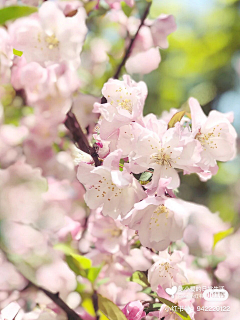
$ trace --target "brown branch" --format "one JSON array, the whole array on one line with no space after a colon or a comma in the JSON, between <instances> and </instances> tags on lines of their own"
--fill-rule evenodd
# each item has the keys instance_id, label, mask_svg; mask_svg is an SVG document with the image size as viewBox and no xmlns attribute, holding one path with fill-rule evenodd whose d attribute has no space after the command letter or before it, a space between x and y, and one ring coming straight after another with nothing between
<instances>
[{"instance_id":1,"label":"brown branch","mask_svg":"<svg viewBox=\"0 0 240 320\"><path fill-rule=\"evenodd\" d=\"M74 141L76 143L80 150L91 155L94 161L96 167L101 165L101 162L98 156L98 147L99 146L95 145L92 147L90 146L85 134L83 133L82 129L77 120L76 117L71 110L67 113L67 117L64 123L65 125L71 133Z\"/></svg>"},{"instance_id":2,"label":"brown branch","mask_svg":"<svg viewBox=\"0 0 240 320\"><path fill-rule=\"evenodd\" d=\"M118 80L122 67L125 65L126 61L130 54L133 47L133 45L136 39L141 28L144 24L144 22L149 12L151 4L151 2L149 2L145 10L141 19L140 25L139 26L137 30L135 35L134 36L131 40L129 45L125 53L121 63L120 64L113 78Z\"/></svg>"},{"instance_id":3,"label":"brown branch","mask_svg":"<svg viewBox=\"0 0 240 320\"><path fill-rule=\"evenodd\" d=\"M99 320L100 316L99 318L98 311L99 307L98 306L98 296L96 290L94 290L92 298L93 305L96 316L96 320Z\"/></svg>"},{"instance_id":4,"label":"brown branch","mask_svg":"<svg viewBox=\"0 0 240 320\"><path fill-rule=\"evenodd\" d=\"M66 313L68 320L84 320L72 309L59 297L59 293L54 293L40 286L39 286L27 278L21 271L11 258L11 257L7 252L7 250L5 250L5 246L1 243L0 244L0 248L1 252L4 256L7 261L13 264L19 274L24 278L25 278L28 283L27 286L21 291L26 290L31 286L40 291L41 291L47 296L59 307Z\"/></svg>"},{"instance_id":5,"label":"brown branch","mask_svg":"<svg viewBox=\"0 0 240 320\"><path fill-rule=\"evenodd\" d=\"M30 281L28 280L32 286L36 288L37 290L41 291L47 296L58 306L66 313L68 320L82 320L82 318L72 309L59 297L59 293L54 293L40 286L38 286Z\"/></svg>"}]
</instances>

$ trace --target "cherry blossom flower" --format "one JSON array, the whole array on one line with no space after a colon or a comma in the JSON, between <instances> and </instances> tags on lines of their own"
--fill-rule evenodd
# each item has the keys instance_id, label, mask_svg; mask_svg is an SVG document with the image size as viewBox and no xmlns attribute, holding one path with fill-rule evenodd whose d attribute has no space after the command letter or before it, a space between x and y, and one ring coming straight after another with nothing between
<instances>
[{"instance_id":1,"label":"cherry blossom flower","mask_svg":"<svg viewBox=\"0 0 240 320\"><path fill-rule=\"evenodd\" d=\"M149 196L149 197L134 205L134 209L130 211L128 215L124 218L123 223L129 227L137 231L142 245L146 247L161 251L166 249L171 242L178 240L182 238L184 228L186 227L188 216L183 205L181 205L177 199L168 199L166 200L160 197Z\"/></svg>"},{"instance_id":2,"label":"cherry blossom flower","mask_svg":"<svg viewBox=\"0 0 240 320\"><path fill-rule=\"evenodd\" d=\"M139 301L132 301L134 302L129 302L122 310L122 311L125 315L128 320L141 320L144 316L145 318L146 314L143 310L144 308L141 302Z\"/></svg>"},{"instance_id":3,"label":"cherry blossom flower","mask_svg":"<svg viewBox=\"0 0 240 320\"><path fill-rule=\"evenodd\" d=\"M39 106L41 110L46 109L52 111L52 116L54 111L66 114L71 105L72 100L71 95L79 88L79 80L77 76L76 71L71 68L64 62L58 64L54 64L45 68L38 63L34 62L26 63L23 58L20 58L14 66L12 72L12 84L16 90L24 89L27 97L27 102L35 107Z\"/></svg>"},{"instance_id":4,"label":"cherry blossom flower","mask_svg":"<svg viewBox=\"0 0 240 320\"><path fill-rule=\"evenodd\" d=\"M65 17L63 13L54 2L44 2L39 9L38 13L26 18L18 19L9 27L9 31L14 49L23 51L23 55L27 62L37 62L46 67L50 63L55 63L63 61L66 61L75 67L78 67L80 63L80 54L87 29L85 24L86 14L84 8L79 8L77 14L72 17Z\"/></svg>"},{"instance_id":5,"label":"cherry blossom flower","mask_svg":"<svg viewBox=\"0 0 240 320\"><path fill-rule=\"evenodd\" d=\"M147 188L156 188L160 179L162 178L166 179L171 178L171 181L168 187L174 189L180 185L180 180L176 168L182 168L192 166L199 161L198 146L194 140L190 140L186 143L177 129L175 127L167 130L160 138L156 133L149 130L140 135L134 149L135 154L130 155L131 170L136 173L147 170L150 168L154 169L153 177L151 183L147 185Z\"/></svg>"},{"instance_id":6,"label":"cherry blossom flower","mask_svg":"<svg viewBox=\"0 0 240 320\"><path fill-rule=\"evenodd\" d=\"M176 31L177 27L174 16L172 15L168 15L162 14L157 18L153 21L154 22L148 20L150 25L150 28L154 44L154 45L163 49L167 49L169 45L167 40L167 36L172 33Z\"/></svg>"},{"instance_id":7,"label":"cherry blossom flower","mask_svg":"<svg viewBox=\"0 0 240 320\"><path fill-rule=\"evenodd\" d=\"M148 271L148 280L151 286L152 290L156 292L159 285L164 289L174 287L172 286L177 286L181 284L185 284L188 282L186 276L185 278L184 272L180 265L180 261L181 263L183 258L183 253L179 251L174 251L171 255L166 252L168 251L163 251L156 257L156 261L151 267Z\"/></svg>"},{"instance_id":8,"label":"cherry blossom flower","mask_svg":"<svg viewBox=\"0 0 240 320\"><path fill-rule=\"evenodd\" d=\"M230 122L231 119L227 116L215 110L211 111L208 116L204 114L197 100L193 98L189 98L189 105L191 110L192 124L192 132L195 138L201 143L202 147L201 156L201 161L197 164L204 170L208 170L214 174L216 173L217 169L217 161L228 161L234 158L236 153L236 140L237 134Z\"/></svg>"},{"instance_id":9,"label":"cherry blossom flower","mask_svg":"<svg viewBox=\"0 0 240 320\"><path fill-rule=\"evenodd\" d=\"M131 74L135 73L146 74L158 68L161 58L159 48L163 48L164 49L168 48L167 36L176 30L176 25L174 17L171 15L166 15L162 14L156 20L146 20L145 25L141 27L140 31L139 31L130 56L127 60L125 65L128 72ZM135 34L140 22L136 23L134 20L133 28L132 28ZM129 19L129 23L131 24L131 20Z\"/></svg>"},{"instance_id":10,"label":"cherry blossom flower","mask_svg":"<svg viewBox=\"0 0 240 320\"><path fill-rule=\"evenodd\" d=\"M102 117L101 124L100 137L105 140L115 131L121 126L131 123L133 121L142 122L142 113L144 104L147 94L147 88L144 82L137 83L130 78L130 76L124 75L122 81L111 79L104 85L102 92L103 96L107 99L107 103L102 104L96 103L94 105L94 112L101 113Z\"/></svg>"},{"instance_id":11,"label":"cherry blossom flower","mask_svg":"<svg viewBox=\"0 0 240 320\"><path fill-rule=\"evenodd\" d=\"M93 237L97 239L95 242L97 248L101 251L106 251L111 253L115 253L119 251L122 246L126 246L128 239L128 231L120 222L113 219L109 217L99 216L94 219L89 225L89 231Z\"/></svg>"},{"instance_id":12,"label":"cherry blossom flower","mask_svg":"<svg viewBox=\"0 0 240 320\"><path fill-rule=\"evenodd\" d=\"M8 83L10 78L11 73L10 68L12 66L13 54L13 49L11 41L10 41L8 32L3 28L0 27L0 40L1 38L0 47L0 84Z\"/></svg>"},{"instance_id":13,"label":"cherry blossom flower","mask_svg":"<svg viewBox=\"0 0 240 320\"><path fill-rule=\"evenodd\" d=\"M213 245L213 236L217 233L226 230L230 227L228 223L224 223L219 216L218 213L212 213L207 207L193 203L189 202L184 202L183 204L186 210L189 214L189 220L183 236L184 241L188 246L191 254L198 255L207 254L211 254ZM179 199L180 202L183 201Z\"/></svg>"},{"instance_id":14,"label":"cherry blossom flower","mask_svg":"<svg viewBox=\"0 0 240 320\"><path fill-rule=\"evenodd\" d=\"M140 185L134 177L124 168L122 172L119 169L119 163L122 153L121 149L116 151L108 155L105 159L102 166L94 168L90 164L81 163L79 164L77 176L80 182L84 184L87 190L85 196L85 200L88 206L92 209L96 209L101 206L102 208L103 215L109 216L113 218L117 218L120 215L124 216L132 209L135 202L141 200L146 196Z\"/></svg>"}]
</instances>

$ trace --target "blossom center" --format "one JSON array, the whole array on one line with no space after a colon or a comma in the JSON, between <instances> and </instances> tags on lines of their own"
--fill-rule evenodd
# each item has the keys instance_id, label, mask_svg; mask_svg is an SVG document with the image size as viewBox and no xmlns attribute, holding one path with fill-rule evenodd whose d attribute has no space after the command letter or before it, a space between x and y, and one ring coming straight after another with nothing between
<instances>
[{"instance_id":1,"label":"blossom center","mask_svg":"<svg viewBox=\"0 0 240 320\"><path fill-rule=\"evenodd\" d=\"M123 99L120 103L119 101L119 105L121 108L126 110L130 112L128 113L132 113L132 101L129 99Z\"/></svg>"},{"instance_id":2,"label":"blossom center","mask_svg":"<svg viewBox=\"0 0 240 320\"><path fill-rule=\"evenodd\" d=\"M48 46L48 47L50 50L57 47L59 43L59 42L56 36L54 34L50 36L46 36L45 40Z\"/></svg>"},{"instance_id":3,"label":"blossom center","mask_svg":"<svg viewBox=\"0 0 240 320\"><path fill-rule=\"evenodd\" d=\"M156 163L163 166L172 167L171 161L172 162L171 156L164 151L164 148L162 148L159 152L152 155L151 157L155 163Z\"/></svg>"},{"instance_id":4,"label":"blossom center","mask_svg":"<svg viewBox=\"0 0 240 320\"><path fill-rule=\"evenodd\" d=\"M174 271L174 267L171 266L169 262L162 262L164 263L159 263L159 277L165 277L165 275L167 272L172 280L173 278L173 276L172 272Z\"/></svg>"},{"instance_id":5,"label":"blossom center","mask_svg":"<svg viewBox=\"0 0 240 320\"><path fill-rule=\"evenodd\" d=\"M120 235L121 237L122 231L123 230L116 228L114 229L112 229L111 232L112 237L114 237L118 238Z\"/></svg>"},{"instance_id":6,"label":"blossom center","mask_svg":"<svg viewBox=\"0 0 240 320\"><path fill-rule=\"evenodd\" d=\"M213 141L213 138L219 137L221 136L221 132L219 130L217 134L216 131L216 127L214 127L210 132L203 134L201 131L201 129L198 130L200 131L196 134L195 139L197 139L201 144L204 147L208 146L209 147L212 149L216 149L217 148L217 144ZM221 130L222 130L222 128L218 129ZM217 126L218 128L218 125Z\"/></svg>"},{"instance_id":7,"label":"blossom center","mask_svg":"<svg viewBox=\"0 0 240 320\"><path fill-rule=\"evenodd\" d=\"M158 227L160 224L160 215L163 213L167 214L166 215L165 217L167 220L169 212L166 206L162 204L160 205L155 209L151 218L150 227L149 227L151 230L152 224L154 224Z\"/></svg>"}]
</instances>

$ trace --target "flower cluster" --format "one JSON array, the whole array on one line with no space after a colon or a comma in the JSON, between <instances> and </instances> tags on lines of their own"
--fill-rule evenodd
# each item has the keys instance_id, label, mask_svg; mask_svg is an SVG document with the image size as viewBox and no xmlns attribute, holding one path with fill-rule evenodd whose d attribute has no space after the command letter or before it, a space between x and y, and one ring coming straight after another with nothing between
<instances>
[{"instance_id":1,"label":"flower cluster","mask_svg":"<svg viewBox=\"0 0 240 320\"><path fill-rule=\"evenodd\" d=\"M102 93L107 102L94 104L94 111L101 115L93 138L98 141L99 149L108 147L108 154L102 160L102 165L94 168L90 159L89 163L80 162L78 169L78 180L86 186L85 202L92 209L102 208L103 215L122 220L123 224L137 231L142 245L157 250L165 250L171 242L181 239L188 220L189 213L187 207L174 194L174 190L180 186L179 172L186 174L197 173L201 179L208 179L218 171L217 161L227 161L232 159L236 152L236 132L231 123L233 117L213 110L207 117L203 112L197 100L193 98L188 99L190 112L180 111L158 119L153 113L143 117L144 104L147 94L146 85L142 82L137 83L125 74L122 81L110 79L104 86Z\"/></svg>"}]
</instances>

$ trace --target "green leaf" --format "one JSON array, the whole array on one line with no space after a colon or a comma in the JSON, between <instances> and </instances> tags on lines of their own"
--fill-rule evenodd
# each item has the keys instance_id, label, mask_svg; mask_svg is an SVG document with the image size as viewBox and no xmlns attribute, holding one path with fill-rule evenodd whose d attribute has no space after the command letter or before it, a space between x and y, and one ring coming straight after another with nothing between
<instances>
[{"instance_id":1,"label":"green leaf","mask_svg":"<svg viewBox=\"0 0 240 320\"><path fill-rule=\"evenodd\" d=\"M75 290L77 292L81 294L82 293L86 290L86 285L85 285L81 283L77 282L77 286Z\"/></svg>"},{"instance_id":2,"label":"green leaf","mask_svg":"<svg viewBox=\"0 0 240 320\"><path fill-rule=\"evenodd\" d=\"M84 8L85 8L87 14L89 14L96 6L98 2L97 0L91 0L93 1L89 1L84 4ZM97 10L96 8L95 10Z\"/></svg>"},{"instance_id":3,"label":"green leaf","mask_svg":"<svg viewBox=\"0 0 240 320\"><path fill-rule=\"evenodd\" d=\"M143 272L139 271L135 271L130 278L130 281L140 284L141 286L145 288L145 287L149 287L150 285L146 276Z\"/></svg>"},{"instance_id":4,"label":"green leaf","mask_svg":"<svg viewBox=\"0 0 240 320\"><path fill-rule=\"evenodd\" d=\"M121 310L110 300L106 298L99 294L98 295L98 306L100 311L110 320L127 320L127 319Z\"/></svg>"},{"instance_id":5,"label":"green leaf","mask_svg":"<svg viewBox=\"0 0 240 320\"><path fill-rule=\"evenodd\" d=\"M153 174L150 172L143 172L140 177L140 181L147 181L151 178Z\"/></svg>"},{"instance_id":6,"label":"green leaf","mask_svg":"<svg viewBox=\"0 0 240 320\"><path fill-rule=\"evenodd\" d=\"M38 9L36 7L22 6L10 6L0 9L0 25L2 25L6 23L7 21L16 19L22 17L27 16L35 12L37 12Z\"/></svg>"},{"instance_id":7,"label":"green leaf","mask_svg":"<svg viewBox=\"0 0 240 320\"><path fill-rule=\"evenodd\" d=\"M180 310L180 307L177 305L166 299L159 297L158 298L160 301L161 302L166 305L178 315L181 319L186 320L191 320L190 316L189 316L185 310Z\"/></svg>"},{"instance_id":8,"label":"green leaf","mask_svg":"<svg viewBox=\"0 0 240 320\"><path fill-rule=\"evenodd\" d=\"M85 311L93 317L95 317L96 314L94 308L92 299L92 295L88 293L87 294L86 292L81 294L82 301L81 305L85 310Z\"/></svg>"},{"instance_id":9,"label":"green leaf","mask_svg":"<svg viewBox=\"0 0 240 320\"><path fill-rule=\"evenodd\" d=\"M124 164L124 160L122 159L120 159L119 166L119 170L122 171L123 171Z\"/></svg>"},{"instance_id":10,"label":"green leaf","mask_svg":"<svg viewBox=\"0 0 240 320\"><path fill-rule=\"evenodd\" d=\"M71 270L77 275L80 275L86 278L87 278L87 269L91 268L91 260L83 256L76 254L66 255L66 261Z\"/></svg>"},{"instance_id":11,"label":"green leaf","mask_svg":"<svg viewBox=\"0 0 240 320\"><path fill-rule=\"evenodd\" d=\"M187 285L182 285L182 289L185 290L190 288L194 286L197 286L199 284L185 284Z\"/></svg>"},{"instance_id":12,"label":"green leaf","mask_svg":"<svg viewBox=\"0 0 240 320\"><path fill-rule=\"evenodd\" d=\"M129 6L124 2L122 0L121 5L122 10L127 17L131 17L130 16L133 10L133 8Z\"/></svg>"},{"instance_id":13,"label":"green leaf","mask_svg":"<svg viewBox=\"0 0 240 320\"><path fill-rule=\"evenodd\" d=\"M94 283L98 276L101 270L102 266L98 266L96 267L91 267L87 272L87 279L92 283Z\"/></svg>"},{"instance_id":14,"label":"green leaf","mask_svg":"<svg viewBox=\"0 0 240 320\"><path fill-rule=\"evenodd\" d=\"M217 243L221 240L232 234L234 230L234 228L230 228L230 229L223 231L220 232L215 234L214 234L213 238L214 237L213 249L214 249Z\"/></svg>"},{"instance_id":15,"label":"green leaf","mask_svg":"<svg viewBox=\"0 0 240 320\"><path fill-rule=\"evenodd\" d=\"M72 248L69 244L63 243L59 243L55 245L54 244L54 249L61 251L66 255L77 254L76 250Z\"/></svg>"},{"instance_id":16,"label":"green leaf","mask_svg":"<svg viewBox=\"0 0 240 320\"><path fill-rule=\"evenodd\" d=\"M23 52L15 49L13 47L13 54L20 57L22 56Z\"/></svg>"},{"instance_id":17,"label":"green leaf","mask_svg":"<svg viewBox=\"0 0 240 320\"><path fill-rule=\"evenodd\" d=\"M180 111L175 114L173 116L170 120L168 124L168 128L170 128L174 127L177 122L180 122L184 115L185 115L186 111Z\"/></svg>"}]
</instances>

